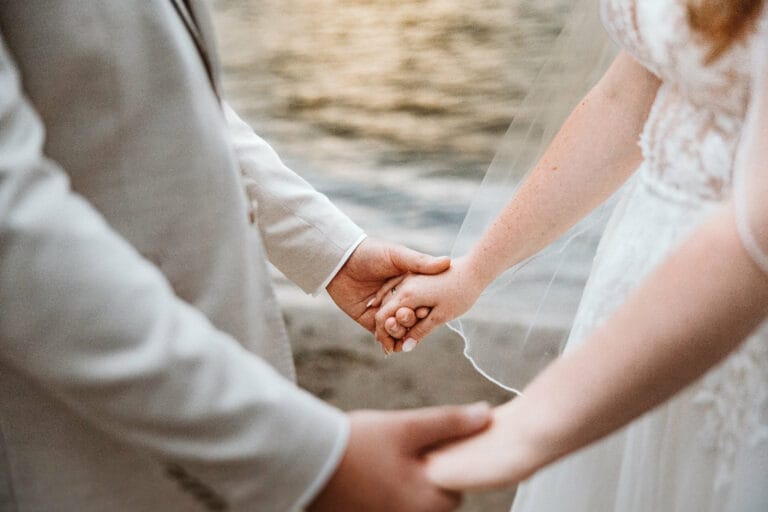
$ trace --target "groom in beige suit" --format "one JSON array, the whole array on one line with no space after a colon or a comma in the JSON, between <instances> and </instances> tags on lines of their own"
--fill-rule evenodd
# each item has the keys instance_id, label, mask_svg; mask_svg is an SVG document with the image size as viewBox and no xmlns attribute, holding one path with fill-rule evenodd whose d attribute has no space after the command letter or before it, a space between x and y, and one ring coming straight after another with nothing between
<instances>
[{"instance_id":1,"label":"groom in beige suit","mask_svg":"<svg viewBox=\"0 0 768 512\"><path fill-rule=\"evenodd\" d=\"M477 431L489 418L485 407L343 414L294 386L293 365L282 321L270 287L267 258L309 293L327 289L342 309L370 330L374 313L366 309L367 300L386 279L404 272L441 272L449 263L365 238L360 229L282 164L276 155L219 97L217 66L204 6L190 0L3 0L0 9L0 511L290 511L308 507L315 510L452 510L459 498L429 485L419 458L429 445Z\"/></svg>"}]
</instances>

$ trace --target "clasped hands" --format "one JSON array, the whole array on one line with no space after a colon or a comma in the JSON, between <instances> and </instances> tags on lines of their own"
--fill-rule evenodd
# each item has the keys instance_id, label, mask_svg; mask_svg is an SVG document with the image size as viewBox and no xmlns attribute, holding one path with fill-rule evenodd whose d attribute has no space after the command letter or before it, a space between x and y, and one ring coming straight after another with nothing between
<instances>
[{"instance_id":1,"label":"clasped hands","mask_svg":"<svg viewBox=\"0 0 768 512\"><path fill-rule=\"evenodd\" d=\"M480 295L483 285L476 267L469 258L460 258L453 261L446 257L433 257L401 246L368 238L358 247L327 288L332 299L344 312L366 329L374 334L386 353L410 351L436 327L466 312Z\"/></svg>"},{"instance_id":2,"label":"clasped hands","mask_svg":"<svg viewBox=\"0 0 768 512\"><path fill-rule=\"evenodd\" d=\"M439 273L425 274L410 273L392 278L378 291L368 304L371 309L376 309L374 334L386 353L401 352L410 352L435 328L461 315L470 309L482 291L482 280L468 258L460 258L450 263L450 267Z\"/></svg>"},{"instance_id":3,"label":"clasped hands","mask_svg":"<svg viewBox=\"0 0 768 512\"><path fill-rule=\"evenodd\" d=\"M491 279L491 274L474 260L471 254L451 261L446 269L428 274L411 272L392 278L385 283L367 305L374 313L375 324L374 333L387 354L395 352L410 352L435 328L465 313L471 308ZM530 476L535 467L534 462L542 458L529 447L535 444L529 441L537 436L520 421L519 400L508 402L492 410L489 427L479 432L444 443L426 455L428 479L434 484L444 489L459 491L489 489L513 485Z\"/></svg>"},{"instance_id":4,"label":"clasped hands","mask_svg":"<svg viewBox=\"0 0 768 512\"><path fill-rule=\"evenodd\" d=\"M328 484L309 509L315 512L356 510L449 511L457 507L459 491L512 483L511 471L502 471L499 458L489 465L488 455L497 451L504 432L497 428L506 425L505 405L492 411L485 403L472 406L458 406L396 412L361 411L350 413L351 440L340 466ZM461 258L452 262L447 258L435 258L398 245L368 238L359 246L327 287L330 296L343 311L376 336L388 353L411 349L437 326L465 312L479 296L482 287L469 260ZM376 471L370 472L371 460L378 460Z\"/></svg>"}]
</instances>

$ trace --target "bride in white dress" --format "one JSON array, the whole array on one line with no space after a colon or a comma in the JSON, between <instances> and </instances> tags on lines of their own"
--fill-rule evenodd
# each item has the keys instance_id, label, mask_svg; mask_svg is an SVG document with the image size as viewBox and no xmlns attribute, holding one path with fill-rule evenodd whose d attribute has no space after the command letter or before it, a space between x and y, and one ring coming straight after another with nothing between
<instances>
[{"instance_id":1,"label":"bride in white dress","mask_svg":"<svg viewBox=\"0 0 768 512\"><path fill-rule=\"evenodd\" d=\"M572 113L524 185L467 256L454 261L451 271L432 277L415 276L397 284L396 293L381 294L385 303L377 313L379 339L394 350L411 349L432 327L466 312L485 287L506 269L541 249L618 188L631 175L637 175L614 214L600 246L564 355L542 372L520 396L497 410L495 423L485 434L443 450L430 458L432 478L449 489L467 489L511 485L537 474L520 486L513 512L588 511L768 511L768 329L760 325L768 310L768 9L762 1L601 0L604 27L623 50L602 79Z\"/></svg>"}]
</instances>

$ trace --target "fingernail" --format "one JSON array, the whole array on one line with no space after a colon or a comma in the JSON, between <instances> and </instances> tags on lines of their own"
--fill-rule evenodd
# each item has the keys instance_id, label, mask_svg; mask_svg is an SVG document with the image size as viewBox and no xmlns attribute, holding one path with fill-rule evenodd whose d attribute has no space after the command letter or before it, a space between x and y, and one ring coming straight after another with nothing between
<instances>
[{"instance_id":1,"label":"fingernail","mask_svg":"<svg viewBox=\"0 0 768 512\"><path fill-rule=\"evenodd\" d=\"M402 349L405 352L410 352L415 348L417 344L416 340L412 338L408 338L403 344Z\"/></svg>"},{"instance_id":2,"label":"fingernail","mask_svg":"<svg viewBox=\"0 0 768 512\"><path fill-rule=\"evenodd\" d=\"M376 298L373 298L367 303L366 308L368 308L372 307L376 300Z\"/></svg>"},{"instance_id":3,"label":"fingernail","mask_svg":"<svg viewBox=\"0 0 768 512\"><path fill-rule=\"evenodd\" d=\"M482 401L484 402L478 402L467 406L466 411L467 416L473 421L482 422L482 423L487 422L490 416L490 411L491 409L489 403Z\"/></svg>"}]
</instances>

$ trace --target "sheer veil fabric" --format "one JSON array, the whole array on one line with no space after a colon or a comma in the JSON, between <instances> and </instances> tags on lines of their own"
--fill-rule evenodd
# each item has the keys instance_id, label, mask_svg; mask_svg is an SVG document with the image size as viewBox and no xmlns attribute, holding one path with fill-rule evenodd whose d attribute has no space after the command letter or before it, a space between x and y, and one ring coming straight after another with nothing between
<instances>
[{"instance_id":1,"label":"sheer veil fabric","mask_svg":"<svg viewBox=\"0 0 768 512\"><path fill-rule=\"evenodd\" d=\"M515 265L489 286L466 315L448 325L465 340L465 354L480 373L507 390L517 393L549 362L562 352L586 282L597 245L616 200L617 194L536 256ZM576 104L599 79L617 53L602 25L598 0L578 0L573 2L564 27L526 96L516 108L514 118L466 216L452 251L453 259L466 254L514 194Z\"/></svg>"}]
</instances>

